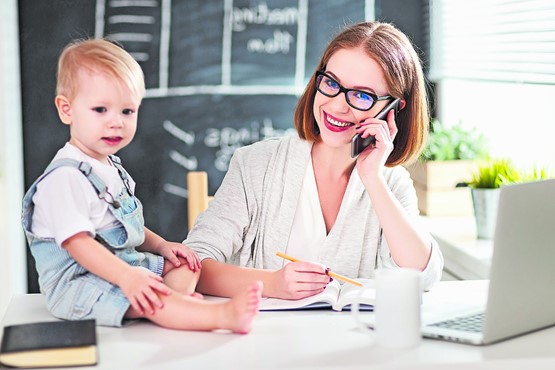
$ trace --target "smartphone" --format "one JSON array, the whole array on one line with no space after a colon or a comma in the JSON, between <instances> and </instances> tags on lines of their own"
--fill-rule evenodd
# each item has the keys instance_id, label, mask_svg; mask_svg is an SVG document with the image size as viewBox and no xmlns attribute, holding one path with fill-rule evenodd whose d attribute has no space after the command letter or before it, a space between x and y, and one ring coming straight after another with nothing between
<instances>
[{"instance_id":1,"label":"smartphone","mask_svg":"<svg viewBox=\"0 0 555 370\"><path fill-rule=\"evenodd\" d=\"M359 134L353 136L351 143L351 157L354 158L358 156L365 148L371 144L375 143L375 136L370 136L366 138L362 138ZM381 110L375 117L376 119L386 120L388 112L393 109L395 113L395 117L397 117L397 114L400 109L400 105L401 99L398 98L394 100Z\"/></svg>"}]
</instances>

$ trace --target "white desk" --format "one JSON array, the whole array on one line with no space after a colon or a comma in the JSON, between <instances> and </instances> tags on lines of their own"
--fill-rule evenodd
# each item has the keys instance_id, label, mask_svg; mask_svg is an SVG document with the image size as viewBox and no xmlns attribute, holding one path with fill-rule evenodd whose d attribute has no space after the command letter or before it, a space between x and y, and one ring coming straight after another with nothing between
<instances>
[{"instance_id":1,"label":"white desk","mask_svg":"<svg viewBox=\"0 0 555 370\"><path fill-rule=\"evenodd\" d=\"M451 275L459 279L467 280L478 279L488 279L493 249L493 240L477 239L475 221L473 217L422 217L425 223L433 236L437 241L444 257L445 265L444 269Z\"/></svg>"},{"instance_id":2,"label":"white desk","mask_svg":"<svg viewBox=\"0 0 555 370\"><path fill-rule=\"evenodd\" d=\"M540 370L555 369L555 327L485 347L480 347L425 339L419 347L408 350L394 350L382 348L376 344L373 334L364 334L358 330L349 312L317 311L261 312L256 319L251 333L246 335L166 330L144 320L123 328L98 327L99 364L94 369L315 369L447 369L451 370L468 369L529 369ZM448 281L441 283L424 297L424 307L431 302L456 302L479 303L484 300L488 281ZM2 327L13 324L37 321L56 320L46 311L42 295L20 295L14 296L1 323ZM372 319L373 313L362 313L368 319Z\"/></svg>"}]
</instances>

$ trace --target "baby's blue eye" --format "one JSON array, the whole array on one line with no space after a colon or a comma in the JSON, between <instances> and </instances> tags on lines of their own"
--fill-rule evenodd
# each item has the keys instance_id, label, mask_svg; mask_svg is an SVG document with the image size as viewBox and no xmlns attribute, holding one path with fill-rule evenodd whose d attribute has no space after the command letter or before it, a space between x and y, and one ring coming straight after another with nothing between
<instances>
[{"instance_id":1,"label":"baby's blue eye","mask_svg":"<svg viewBox=\"0 0 555 370\"><path fill-rule=\"evenodd\" d=\"M93 112L94 111L98 113L104 113L108 110L104 107L97 107L93 108Z\"/></svg>"}]
</instances>

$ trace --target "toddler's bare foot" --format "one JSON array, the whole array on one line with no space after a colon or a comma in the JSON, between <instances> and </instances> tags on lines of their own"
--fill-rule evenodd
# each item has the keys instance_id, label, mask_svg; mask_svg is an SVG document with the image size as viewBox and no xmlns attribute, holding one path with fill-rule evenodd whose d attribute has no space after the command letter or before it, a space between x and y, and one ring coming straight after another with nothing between
<instances>
[{"instance_id":1,"label":"toddler's bare foot","mask_svg":"<svg viewBox=\"0 0 555 370\"><path fill-rule=\"evenodd\" d=\"M254 283L244 292L231 298L231 300L225 303L226 307L224 309L224 328L229 329L236 333L244 334L248 333L251 329L252 322L258 311L261 299L262 286L262 282L258 281Z\"/></svg>"}]
</instances>

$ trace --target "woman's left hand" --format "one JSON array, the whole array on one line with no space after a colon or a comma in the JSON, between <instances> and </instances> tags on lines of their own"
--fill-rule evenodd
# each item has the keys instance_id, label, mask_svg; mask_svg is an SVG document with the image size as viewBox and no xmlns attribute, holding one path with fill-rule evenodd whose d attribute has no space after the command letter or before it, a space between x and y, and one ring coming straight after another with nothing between
<instances>
[{"instance_id":1,"label":"woman's left hand","mask_svg":"<svg viewBox=\"0 0 555 370\"><path fill-rule=\"evenodd\" d=\"M388 112L387 121L371 118L364 121L356 131L364 137L375 136L375 143L363 150L357 159L356 166L358 172L360 176L365 177L379 175L394 147L393 141L398 131L395 120L395 113L393 109Z\"/></svg>"}]
</instances>

